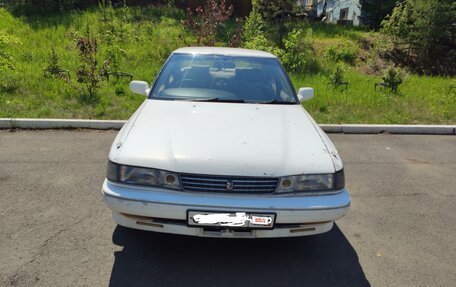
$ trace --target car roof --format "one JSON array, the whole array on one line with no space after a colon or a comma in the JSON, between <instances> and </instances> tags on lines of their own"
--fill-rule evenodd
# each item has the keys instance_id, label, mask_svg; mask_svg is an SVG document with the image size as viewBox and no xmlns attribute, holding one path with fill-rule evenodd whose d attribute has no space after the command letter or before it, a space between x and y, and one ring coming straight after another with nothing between
<instances>
[{"instance_id":1,"label":"car roof","mask_svg":"<svg viewBox=\"0 0 456 287\"><path fill-rule=\"evenodd\" d=\"M172 54L196 54L215 55L238 56L250 57L271 58L277 58L272 54L267 52L256 50L238 48L218 47L185 47L177 49Z\"/></svg>"}]
</instances>

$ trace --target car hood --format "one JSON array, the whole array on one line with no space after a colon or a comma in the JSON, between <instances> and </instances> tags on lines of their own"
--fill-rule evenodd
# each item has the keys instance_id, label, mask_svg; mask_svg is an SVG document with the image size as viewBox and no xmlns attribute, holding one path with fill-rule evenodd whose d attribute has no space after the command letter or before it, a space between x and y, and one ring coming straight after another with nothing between
<instances>
[{"instance_id":1,"label":"car hood","mask_svg":"<svg viewBox=\"0 0 456 287\"><path fill-rule=\"evenodd\" d=\"M184 173L248 176L277 176L334 172L334 165L330 155L322 139L305 110L299 105L278 105L229 103L146 100L134 117L127 122L128 131L121 131L122 136L116 138L110 153L110 159L115 162L130 165L148 167Z\"/></svg>"}]
</instances>

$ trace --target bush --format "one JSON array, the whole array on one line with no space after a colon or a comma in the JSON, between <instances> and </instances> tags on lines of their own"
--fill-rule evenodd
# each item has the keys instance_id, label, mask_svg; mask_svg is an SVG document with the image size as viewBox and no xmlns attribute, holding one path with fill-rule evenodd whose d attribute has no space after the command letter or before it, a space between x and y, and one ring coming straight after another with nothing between
<instances>
[{"instance_id":1,"label":"bush","mask_svg":"<svg viewBox=\"0 0 456 287\"><path fill-rule=\"evenodd\" d=\"M246 48L251 49L259 50L269 52L277 56L281 56L284 52L283 50L277 47L275 43L267 38L267 34L265 31L267 24L258 10L258 4L254 1L252 10L247 18L246 18L244 26L242 35L244 42L243 46Z\"/></svg>"},{"instance_id":2,"label":"bush","mask_svg":"<svg viewBox=\"0 0 456 287\"><path fill-rule=\"evenodd\" d=\"M243 37L244 41L252 41L256 36L260 34L264 34L265 26L266 24L260 13L259 13L257 8L254 6L248 17L246 18L243 29Z\"/></svg>"},{"instance_id":3,"label":"bush","mask_svg":"<svg viewBox=\"0 0 456 287\"><path fill-rule=\"evenodd\" d=\"M51 53L49 57L49 61L47 67L44 69L51 70L59 70L60 68L59 62L59 58L56 52L54 47L51 48Z\"/></svg>"},{"instance_id":4,"label":"bush","mask_svg":"<svg viewBox=\"0 0 456 287\"><path fill-rule=\"evenodd\" d=\"M311 44L308 39L303 30L297 30L295 29L286 36L283 40L285 50L281 58L282 61L286 69L290 72L298 72L308 74L313 74L318 73L320 69L318 61L316 59L316 54Z\"/></svg>"},{"instance_id":5,"label":"bush","mask_svg":"<svg viewBox=\"0 0 456 287\"><path fill-rule=\"evenodd\" d=\"M244 24L243 26L243 21L238 18L237 17L234 23L230 28L226 29L227 30L226 34L228 38L228 46L231 47L239 47L242 45L243 37L243 30Z\"/></svg>"},{"instance_id":6,"label":"bush","mask_svg":"<svg viewBox=\"0 0 456 287\"><path fill-rule=\"evenodd\" d=\"M243 37L245 42L244 46L248 48L261 50L273 53L280 58L285 68L290 72L300 72L310 74L318 73L320 70L320 65L316 58L316 54L314 49L309 40L312 31L309 27L307 22L303 21L297 23L294 21L290 21L290 17L294 15L294 6L292 1L273 1L255 0L253 3L253 8L249 16L245 21Z\"/></svg>"},{"instance_id":7,"label":"bush","mask_svg":"<svg viewBox=\"0 0 456 287\"><path fill-rule=\"evenodd\" d=\"M400 69L393 66L389 66L384 72L382 77L382 81L391 87L397 87L402 84L405 78L405 73Z\"/></svg>"},{"instance_id":8,"label":"bush","mask_svg":"<svg viewBox=\"0 0 456 287\"><path fill-rule=\"evenodd\" d=\"M205 6L196 8L194 13L189 7L187 10L188 18L184 23L191 28L195 33L197 37L197 44L200 45L213 46L216 40L217 30L221 23L225 21L229 18L233 11L233 6L226 6L225 0L221 0L219 3L215 0L208 0Z\"/></svg>"},{"instance_id":9,"label":"bush","mask_svg":"<svg viewBox=\"0 0 456 287\"><path fill-rule=\"evenodd\" d=\"M0 30L0 71L13 70L15 69L14 63L14 59L11 55L11 54L6 51L7 46L13 45L15 44L19 44L19 39L7 33Z\"/></svg>"},{"instance_id":10,"label":"bush","mask_svg":"<svg viewBox=\"0 0 456 287\"><path fill-rule=\"evenodd\" d=\"M330 76L329 77L331 85L332 83L335 87L340 83L345 82L345 69L343 65L339 64L335 66L335 68Z\"/></svg>"},{"instance_id":11,"label":"bush","mask_svg":"<svg viewBox=\"0 0 456 287\"><path fill-rule=\"evenodd\" d=\"M354 65L358 54L357 48L352 45L346 44L344 45L335 45L328 48L325 53L326 57L332 61L337 62L343 62L350 65Z\"/></svg>"},{"instance_id":12,"label":"bush","mask_svg":"<svg viewBox=\"0 0 456 287\"><path fill-rule=\"evenodd\" d=\"M264 35L260 34L247 41L243 43L244 47L248 49L252 49L264 51L271 53L279 57L279 58L284 54L283 50L275 46L273 42L269 41Z\"/></svg>"},{"instance_id":13,"label":"bush","mask_svg":"<svg viewBox=\"0 0 456 287\"><path fill-rule=\"evenodd\" d=\"M83 91L84 93L82 99L89 102L93 103L97 100L96 95L96 91L99 87L100 77L100 72L98 66L97 56L98 52L98 44L97 40L89 35L83 37L78 37L75 39L76 45L79 50L79 54L81 62L81 64L77 72L77 82L81 84L84 88Z\"/></svg>"},{"instance_id":14,"label":"bush","mask_svg":"<svg viewBox=\"0 0 456 287\"><path fill-rule=\"evenodd\" d=\"M308 41L307 37L303 35L305 31L301 30L295 29L283 38L284 49L280 48L272 41L267 39L265 35L260 31L248 41L244 41L244 47L250 49L254 49L269 52L277 56L282 62L285 68L289 72L297 72L307 74L317 74L320 70L320 64L316 58L316 54L312 46Z\"/></svg>"}]
</instances>

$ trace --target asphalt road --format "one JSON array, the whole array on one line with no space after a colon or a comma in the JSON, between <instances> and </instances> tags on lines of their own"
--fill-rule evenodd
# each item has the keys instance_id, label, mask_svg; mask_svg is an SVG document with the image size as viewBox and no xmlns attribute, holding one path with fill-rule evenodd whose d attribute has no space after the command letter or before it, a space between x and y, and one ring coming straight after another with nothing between
<instances>
[{"instance_id":1,"label":"asphalt road","mask_svg":"<svg viewBox=\"0 0 456 287\"><path fill-rule=\"evenodd\" d=\"M331 232L320 236L286 239L240 240L194 238L128 230L115 225L108 210L101 201L100 187L104 177L108 149L115 135L115 131L0 131L0 286L282 286L455 286L456 282L456 196L456 136L338 135L330 135L344 159L347 184L352 196L352 206L347 216L340 220Z\"/></svg>"}]
</instances>

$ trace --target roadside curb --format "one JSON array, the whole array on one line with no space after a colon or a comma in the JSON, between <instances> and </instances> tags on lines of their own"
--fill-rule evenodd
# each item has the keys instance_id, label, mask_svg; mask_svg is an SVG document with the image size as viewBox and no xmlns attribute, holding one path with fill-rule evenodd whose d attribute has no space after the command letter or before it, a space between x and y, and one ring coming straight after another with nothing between
<instances>
[{"instance_id":1,"label":"roadside curb","mask_svg":"<svg viewBox=\"0 0 456 287\"><path fill-rule=\"evenodd\" d=\"M366 124L321 124L320 126L325 132L330 133L359 134L378 134L382 133L399 134L418 134L441 135L456 135L456 125L386 125L376 124L372 125ZM0 129L87 129L97 129L101 130L114 129L120 129L126 121L122 120L95 120L73 119L37 119L15 118L0 118Z\"/></svg>"},{"instance_id":2,"label":"roadside curb","mask_svg":"<svg viewBox=\"0 0 456 287\"><path fill-rule=\"evenodd\" d=\"M16 129L14 128L23 129L98 129L102 130L111 129L120 129L126 121L122 120L96 120L74 119L37 119L15 118L0 118L0 129Z\"/></svg>"},{"instance_id":3,"label":"roadside curb","mask_svg":"<svg viewBox=\"0 0 456 287\"><path fill-rule=\"evenodd\" d=\"M330 133L358 134L378 134L382 133L397 134L418 134L441 135L456 135L456 125L393 125L371 124L373 125L365 124L343 124L339 125L327 124L321 124L320 126L325 132Z\"/></svg>"}]
</instances>

